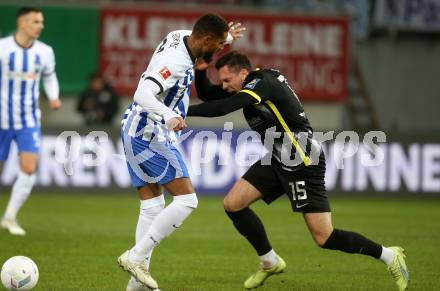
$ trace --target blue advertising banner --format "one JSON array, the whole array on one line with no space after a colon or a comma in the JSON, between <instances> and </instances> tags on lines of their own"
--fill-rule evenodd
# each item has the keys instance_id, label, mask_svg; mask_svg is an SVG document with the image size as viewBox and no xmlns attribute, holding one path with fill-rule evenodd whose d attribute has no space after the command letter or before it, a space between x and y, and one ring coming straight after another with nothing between
<instances>
[{"instance_id":1,"label":"blue advertising banner","mask_svg":"<svg viewBox=\"0 0 440 291\"><path fill-rule=\"evenodd\" d=\"M377 0L375 4L373 25L377 28L392 28L400 30L411 30L427 32L440 32L440 0Z\"/></svg>"}]
</instances>

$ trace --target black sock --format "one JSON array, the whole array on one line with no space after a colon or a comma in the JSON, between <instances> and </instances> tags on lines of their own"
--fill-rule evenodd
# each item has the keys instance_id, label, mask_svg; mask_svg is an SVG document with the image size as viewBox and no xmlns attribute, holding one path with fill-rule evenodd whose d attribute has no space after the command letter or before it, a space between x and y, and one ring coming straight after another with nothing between
<instances>
[{"instance_id":1,"label":"black sock","mask_svg":"<svg viewBox=\"0 0 440 291\"><path fill-rule=\"evenodd\" d=\"M226 211L226 213L233 222L236 229L247 239L257 252L259 256L263 255L269 252L272 248L266 234L265 229L261 221L255 213L249 208L246 208L236 212L230 212Z\"/></svg>"},{"instance_id":2,"label":"black sock","mask_svg":"<svg viewBox=\"0 0 440 291\"><path fill-rule=\"evenodd\" d=\"M357 233L353 232L336 229L334 229L332 233L325 243L322 247L326 249L338 250L349 253L357 253L367 255L379 259L381 255L382 251L382 246L376 243Z\"/></svg>"}]
</instances>

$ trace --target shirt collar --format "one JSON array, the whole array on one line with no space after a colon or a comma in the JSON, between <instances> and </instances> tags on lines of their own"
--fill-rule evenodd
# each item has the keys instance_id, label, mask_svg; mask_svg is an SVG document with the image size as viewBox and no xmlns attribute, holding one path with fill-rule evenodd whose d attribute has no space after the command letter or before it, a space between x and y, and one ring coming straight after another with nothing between
<instances>
[{"instance_id":1,"label":"shirt collar","mask_svg":"<svg viewBox=\"0 0 440 291\"><path fill-rule=\"evenodd\" d=\"M189 36L187 35L183 37L183 41L190 57L193 63L195 63L196 59L193 55L189 47L188 42L188 38Z\"/></svg>"},{"instance_id":2,"label":"shirt collar","mask_svg":"<svg viewBox=\"0 0 440 291\"><path fill-rule=\"evenodd\" d=\"M23 49L28 49L32 48L35 42L34 40L31 45L29 47L25 47L19 44L17 40L16 39L16 34L13 34L12 37L17 46L18 46Z\"/></svg>"}]
</instances>

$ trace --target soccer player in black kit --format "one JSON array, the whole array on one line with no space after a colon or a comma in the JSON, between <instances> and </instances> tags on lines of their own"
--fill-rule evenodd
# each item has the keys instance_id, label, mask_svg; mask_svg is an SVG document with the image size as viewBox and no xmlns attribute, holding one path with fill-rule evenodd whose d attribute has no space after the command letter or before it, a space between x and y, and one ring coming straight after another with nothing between
<instances>
[{"instance_id":1,"label":"soccer player in black kit","mask_svg":"<svg viewBox=\"0 0 440 291\"><path fill-rule=\"evenodd\" d=\"M222 85L212 85L206 74L207 63L200 62L195 79L196 89L199 97L204 103L189 107L188 115L208 117L222 116L242 108L244 115L251 129L259 133L265 146L269 145L269 154L249 168L242 178L238 180L224 199L224 209L238 231L246 238L256 251L261 261L259 269L244 282L244 287L248 289L260 287L269 276L283 272L287 264L272 248L260 219L249 207L253 202L262 199L268 204L284 194L288 195L294 212L301 212L308 228L316 244L322 248L366 255L382 260L387 266L396 283L399 290L404 290L408 287L409 276L405 261L404 250L400 247L385 247L357 233L334 228L331 219L331 212L325 187L325 156L318 143L313 140L313 131L298 98L283 75L279 71L271 69L253 70L249 60L245 55L235 51L231 51L219 59L215 65Z\"/></svg>"}]
</instances>

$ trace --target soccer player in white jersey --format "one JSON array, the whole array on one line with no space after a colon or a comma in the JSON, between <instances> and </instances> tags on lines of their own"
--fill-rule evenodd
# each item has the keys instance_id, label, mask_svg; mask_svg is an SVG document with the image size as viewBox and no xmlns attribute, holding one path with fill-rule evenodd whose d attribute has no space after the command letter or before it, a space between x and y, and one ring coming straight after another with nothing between
<instances>
[{"instance_id":1,"label":"soccer player in white jersey","mask_svg":"<svg viewBox=\"0 0 440 291\"><path fill-rule=\"evenodd\" d=\"M0 224L1 228L7 229L12 235L25 235L25 231L17 222L16 217L18 212L29 196L35 181L35 173L37 165L41 134L40 125L40 111L38 105L40 79L42 78L46 94L49 99L49 104L52 109L58 109L61 105L59 98L59 87L55 71L55 61L53 51L51 47L37 40L44 27L43 23L44 19L41 10L31 7L23 7L17 13L16 21L17 29L14 35L0 39L0 166L7 159L12 141L16 142L18 148L20 164L20 171L13 187L7 207Z\"/></svg>"},{"instance_id":2,"label":"soccer player in white jersey","mask_svg":"<svg viewBox=\"0 0 440 291\"><path fill-rule=\"evenodd\" d=\"M144 290L157 289L158 285L149 272L149 264L153 248L180 226L193 210L197 207L198 201L182 156L172 143L186 125L184 120L188 106L190 89L194 74L194 68L197 58L209 58L216 52L222 49L228 38L233 39L241 34L240 24L227 23L222 17L212 14L206 14L197 20L192 30L180 30L170 32L156 49L146 70L141 77L134 95L134 101L127 110L123 119L121 135L132 185L138 189L140 200L140 212L136 232L136 245L122 254L118 259L120 266L132 275L126 290ZM166 207L162 189L162 185L173 197L173 201Z\"/></svg>"}]
</instances>

